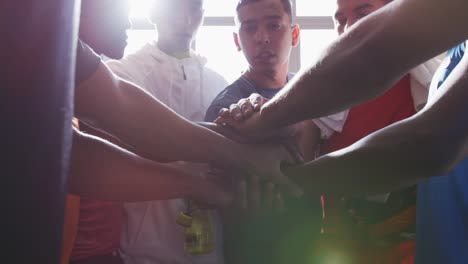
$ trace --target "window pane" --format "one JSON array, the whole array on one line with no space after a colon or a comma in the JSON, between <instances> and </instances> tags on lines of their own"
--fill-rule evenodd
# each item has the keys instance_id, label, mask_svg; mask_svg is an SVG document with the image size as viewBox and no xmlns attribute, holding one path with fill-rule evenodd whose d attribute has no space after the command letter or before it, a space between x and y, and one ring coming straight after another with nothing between
<instances>
[{"instance_id":1,"label":"window pane","mask_svg":"<svg viewBox=\"0 0 468 264\"><path fill-rule=\"evenodd\" d=\"M205 0L204 6L205 10L205 16L233 16L235 13L235 8L237 4L238 0Z\"/></svg>"},{"instance_id":2,"label":"window pane","mask_svg":"<svg viewBox=\"0 0 468 264\"><path fill-rule=\"evenodd\" d=\"M332 16L332 13L335 7L336 1L337 0L296 0L296 12L298 16Z\"/></svg>"},{"instance_id":3,"label":"window pane","mask_svg":"<svg viewBox=\"0 0 468 264\"><path fill-rule=\"evenodd\" d=\"M235 7L238 1L239 0L205 0L204 6L205 10L205 16L233 16L235 12ZM147 17L147 12L150 6L151 6L152 0L128 0L130 4L131 8L130 13L130 17Z\"/></svg>"},{"instance_id":4,"label":"window pane","mask_svg":"<svg viewBox=\"0 0 468 264\"><path fill-rule=\"evenodd\" d=\"M336 31L332 30L301 30L301 42L300 46L301 50L301 68L311 63L317 55L319 55L322 50L327 47L327 45L337 37Z\"/></svg>"},{"instance_id":5,"label":"window pane","mask_svg":"<svg viewBox=\"0 0 468 264\"><path fill-rule=\"evenodd\" d=\"M147 43L155 39L157 39L157 31L152 29L153 30L127 30L128 39L127 40L127 45L125 51L125 56L127 55L135 52L145 45Z\"/></svg>"},{"instance_id":6,"label":"window pane","mask_svg":"<svg viewBox=\"0 0 468 264\"><path fill-rule=\"evenodd\" d=\"M247 64L243 56L242 52L237 51L233 39L232 34L235 29L234 27L224 26L204 26L199 31L196 45L197 51L208 59L208 66L225 77L230 82L234 81L240 76L241 72L245 69Z\"/></svg>"},{"instance_id":7,"label":"window pane","mask_svg":"<svg viewBox=\"0 0 468 264\"><path fill-rule=\"evenodd\" d=\"M148 12L147 12L151 6L152 2L152 0L129 0L130 7L130 17L142 18L146 17ZM93 0L95 1L97 0Z\"/></svg>"}]
</instances>

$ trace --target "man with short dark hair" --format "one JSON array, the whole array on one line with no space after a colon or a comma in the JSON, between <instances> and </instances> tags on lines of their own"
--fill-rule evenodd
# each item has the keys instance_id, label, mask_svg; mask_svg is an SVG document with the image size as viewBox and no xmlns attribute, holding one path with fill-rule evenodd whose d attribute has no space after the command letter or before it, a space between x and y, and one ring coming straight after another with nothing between
<instances>
[{"instance_id":1,"label":"man with short dark hair","mask_svg":"<svg viewBox=\"0 0 468 264\"><path fill-rule=\"evenodd\" d=\"M300 30L298 25L292 23L291 2L287 0L268 0L252 1L244 0L239 2L236 8L236 31L234 35L234 41L238 50L242 52L248 63L247 68L239 78L221 92L213 101L207 111L205 121L214 121L218 116L220 109L227 107L257 92L266 98L272 98L289 81L293 78L294 74L289 72L289 62L291 49L296 46L299 40ZM230 213L231 217L225 219L226 247L226 259L232 263L304 263L313 249L313 245L320 230L321 213L319 195L311 196L296 200L285 197L285 212L274 212L263 215L260 204L272 208L279 201L270 194L278 191L277 187L270 183L263 185L248 177L245 182L238 182L239 187L245 184L247 189L255 189L255 185L269 193L255 199L255 195L249 195L248 209L253 216L242 217L241 213ZM313 121L308 121L293 129L292 141L299 148L305 159L312 159L322 133ZM270 132L259 135L258 139L268 140ZM273 141L280 140L276 137Z\"/></svg>"}]
</instances>

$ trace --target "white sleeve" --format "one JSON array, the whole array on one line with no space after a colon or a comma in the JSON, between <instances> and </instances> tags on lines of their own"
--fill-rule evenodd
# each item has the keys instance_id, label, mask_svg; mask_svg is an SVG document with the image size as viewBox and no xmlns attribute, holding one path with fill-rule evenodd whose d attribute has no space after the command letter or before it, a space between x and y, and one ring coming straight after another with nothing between
<instances>
[{"instance_id":1,"label":"white sleeve","mask_svg":"<svg viewBox=\"0 0 468 264\"><path fill-rule=\"evenodd\" d=\"M329 116L315 119L313 119L313 121L321 131L321 138L323 139L327 139L331 137L335 132L342 132L345 123L349 112L349 110L345 110L336 114L330 115Z\"/></svg>"},{"instance_id":2,"label":"white sleeve","mask_svg":"<svg viewBox=\"0 0 468 264\"><path fill-rule=\"evenodd\" d=\"M411 92L413 99L415 110L418 111L423 108L427 101L430 84L434 74L438 68L442 60L439 56L438 56L416 67L410 71L411 81Z\"/></svg>"}]
</instances>

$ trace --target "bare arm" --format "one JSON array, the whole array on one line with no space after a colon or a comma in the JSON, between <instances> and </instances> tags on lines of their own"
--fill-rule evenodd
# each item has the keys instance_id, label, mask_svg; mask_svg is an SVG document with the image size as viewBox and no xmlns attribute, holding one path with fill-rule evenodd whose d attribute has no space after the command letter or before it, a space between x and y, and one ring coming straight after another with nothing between
<instances>
[{"instance_id":1,"label":"bare arm","mask_svg":"<svg viewBox=\"0 0 468 264\"><path fill-rule=\"evenodd\" d=\"M115 76L105 64L101 63L96 72L76 89L75 96L75 114L79 119L87 121L120 139L134 148L137 153L153 160L162 161L174 161L178 160L211 163L224 167L232 167L246 171L250 174L255 174L261 177L268 178L288 189L295 189L295 193L301 193L293 185L288 178L283 175L280 169L281 163L291 159L287 151L278 146L268 145L249 145L237 143L219 134L185 119L177 114L162 103L137 86Z\"/></svg>"},{"instance_id":2,"label":"bare arm","mask_svg":"<svg viewBox=\"0 0 468 264\"><path fill-rule=\"evenodd\" d=\"M327 155L305 165L291 169L288 174L309 192L342 195L352 193L379 193L386 192L412 185L426 178L437 175L443 175L466 156L466 150L468 146L468 113L468 105L466 101L468 97L468 56L465 56L434 97L423 110L414 116L372 134L351 146L342 150Z\"/></svg>"},{"instance_id":3,"label":"bare arm","mask_svg":"<svg viewBox=\"0 0 468 264\"><path fill-rule=\"evenodd\" d=\"M454 46L468 37L468 27L462 25L466 25L466 11L468 7L468 2L463 0L396 0L365 18L331 45L314 64L297 74L294 79L261 109L261 124L257 127L270 128L291 124L301 120L319 117L338 112L374 98L381 94L405 73L412 68L426 60ZM404 40L404 44L398 45L399 40Z\"/></svg>"},{"instance_id":4,"label":"bare arm","mask_svg":"<svg viewBox=\"0 0 468 264\"><path fill-rule=\"evenodd\" d=\"M304 160L308 161L315 158L315 153L320 143L320 130L312 120L307 120L285 129L281 131L270 130L269 132L262 131L259 133L247 133L250 131L242 131L242 129L237 129L247 120L257 113L268 100L268 99L256 93L252 93L248 98L241 98L236 104L232 104L227 108L222 108L219 112L219 116L213 121L222 127L226 127L227 126L237 133L251 139L253 141L267 140L274 141L278 136L289 138L290 143L296 147ZM226 133L216 131L226 136Z\"/></svg>"},{"instance_id":5,"label":"bare arm","mask_svg":"<svg viewBox=\"0 0 468 264\"><path fill-rule=\"evenodd\" d=\"M98 69L91 78L82 83L76 90L75 99L75 115L79 118L87 121L108 132L134 147L139 153L154 160L165 161L186 160L190 161L213 162L225 165L226 161L232 162L232 158L227 156L231 151L236 149L236 144L222 136L186 120L140 88L115 76L102 62Z\"/></svg>"},{"instance_id":6,"label":"bare arm","mask_svg":"<svg viewBox=\"0 0 468 264\"><path fill-rule=\"evenodd\" d=\"M82 133L74 129L72 155L70 185L70 192L82 196L98 199L123 201L130 202L152 200L168 199L186 197L206 204L217 205L224 205L229 202L230 197L211 181L205 180L197 174L207 174L209 171L192 171L182 170L170 164L160 164L146 159L127 151L99 138Z\"/></svg>"}]
</instances>

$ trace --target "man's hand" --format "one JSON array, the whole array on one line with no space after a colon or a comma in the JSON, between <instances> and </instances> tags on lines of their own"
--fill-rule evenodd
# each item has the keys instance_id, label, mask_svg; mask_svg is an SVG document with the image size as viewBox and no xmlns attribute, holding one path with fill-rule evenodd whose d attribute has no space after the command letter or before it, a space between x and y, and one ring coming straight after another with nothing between
<instances>
[{"instance_id":1,"label":"man's hand","mask_svg":"<svg viewBox=\"0 0 468 264\"><path fill-rule=\"evenodd\" d=\"M190 193L187 198L192 200L201 207L209 209L210 208L220 208L228 206L232 203L233 199L232 188L229 179L225 176L223 171L218 169L213 168L207 164L179 162L173 164L174 166L181 173L186 175L188 180L194 182L193 186L189 192Z\"/></svg>"},{"instance_id":2,"label":"man's hand","mask_svg":"<svg viewBox=\"0 0 468 264\"><path fill-rule=\"evenodd\" d=\"M244 177L246 178L239 177L236 180L235 196L236 204L239 209L247 214L254 214L260 211L271 210L271 209L282 210L284 207L284 203L283 198L281 193L272 182L268 182L262 183L258 177L255 176L251 177Z\"/></svg>"},{"instance_id":3,"label":"man's hand","mask_svg":"<svg viewBox=\"0 0 468 264\"><path fill-rule=\"evenodd\" d=\"M254 140L248 137L246 137L241 134L232 127L223 124L219 124L206 122L198 122L198 124L213 131L239 143L251 143L255 142Z\"/></svg>"},{"instance_id":4,"label":"man's hand","mask_svg":"<svg viewBox=\"0 0 468 264\"><path fill-rule=\"evenodd\" d=\"M268 129L262 126L262 121L259 112L261 108L269 99L265 98L258 94L254 93L247 98L243 98L236 104L232 104L229 109L225 108L220 110L218 118L214 120L214 123L223 126L233 127L238 133L252 142L265 142L274 140L278 141L279 140L283 142L294 138L297 139L302 130L303 124L302 122L289 126L274 130Z\"/></svg>"},{"instance_id":5,"label":"man's hand","mask_svg":"<svg viewBox=\"0 0 468 264\"><path fill-rule=\"evenodd\" d=\"M230 206L222 208L221 214L225 222L230 224L248 221L248 219L255 219L263 215L272 211L281 212L285 209L283 196L273 182L261 182L259 178L254 176L244 175L241 173L232 172L228 175L232 180L231 187L232 185L234 201Z\"/></svg>"},{"instance_id":6,"label":"man's hand","mask_svg":"<svg viewBox=\"0 0 468 264\"><path fill-rule=\"evenodd\" d=\"M243 98L236 104L232 104L229 109L225 108L221 109L219 113L219 117L213 122L220 125L226 125L235 128L238 132L244 136L252 138L264 139L268 139L270 138L260 126L259 117L260 117L258 113L263 105L268 99L258 94L254 93L247 98Z\"/></svg>"},{"instance_id":7,"label":"man's hand","mask_svg":"<svg viewBox=\"0 0 468 264\"><path fill-rule=\"evenodd\" d=\"M221 118L225 118L229 117L237 121L248 119L254 112L258 112L261 108L269 99L266 98L256 93L252 93L248 98L244 98L240 100L237 104L232 104L229 109L224 108L220 110L219 115ZM216 124L216 119L215 122Z\"/></svg>"},{"instance_id":8,"label":"man's hand","mask_svg":"<svg viewBox=\"0 0 468 264\"><path fill-rule=\"evenodd\" d=\"M296 197L300 197L303 193L300 187L298 186L283 174L282 170L285 166L297 164L302 162L301 156L294 153L290 153L284 146L276 144L254 144L248 145L240 145L241 148L236 152L236 156L239 157L239 169L243 169L245 171L252 177L258 177L261 182L271 182L277 185L279 189Z\"/></svg>"},{"instance_id":9,"label":"man's hand","mask_svg":"<svg viewBox=\"0 0 468 264\"><path fill-rule=\"evenodd\" d=\"M254 209L259 207L268 208L274 207L280 209L283 207L283 199L280 193L280 186L276 185L269 179L262 178L262 182L256 174L245 175L246 169L241 168L233 173L231 172L229 176L232 180L231 185L236 194L235 199L238 207L242 210ZM281 148L281 144L273 145L240 145L247 148L255 148L255 146L259 148L277 148L284 156L283 164L295 164L303 162L302 155L296 146L290 142L284 141ZM241 136L237 131L230 127L225 125L219 125L212 123L198 123L203 126L239 142L246 143L253 141L250 138ZM263 151L256 150L260 159L268 157L270 153L262 155ZM239 154L239 160L241 160L245 153ZM300 195L301 191L296 191L295 196ZM292 189L296 189L293 183L290 183ZM254 160L257 157L247 158ZM269 177L274 174L268 174ZM289 180L286 179L285 183Z\"/></svg>"}]
</instances>

